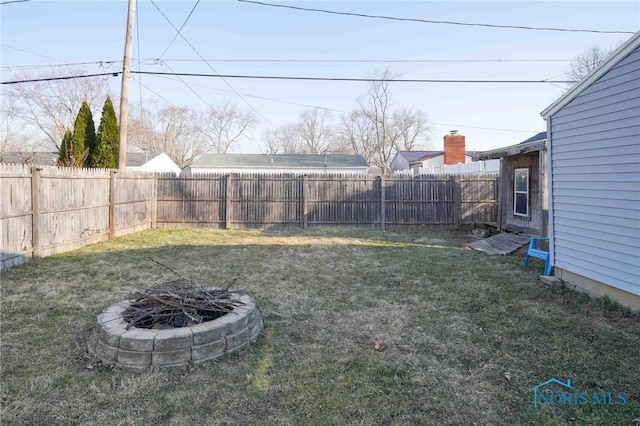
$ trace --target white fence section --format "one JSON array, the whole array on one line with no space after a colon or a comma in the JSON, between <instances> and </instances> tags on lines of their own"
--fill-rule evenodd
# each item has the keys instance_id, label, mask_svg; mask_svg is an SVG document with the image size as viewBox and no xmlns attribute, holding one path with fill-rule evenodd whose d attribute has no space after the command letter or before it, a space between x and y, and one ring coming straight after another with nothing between
<instances>
[{"instance_id":1,"label":"white fence section","mask_svg":"<svg viewBox=\"0 0 640 426\"><path fill-rule=\"evenodd\" d=\"M500 172L500 159L493 159L491 160L481 161L451 165L446 165L434 167L432 171L420 172L423 173L450 174L475 173L491 173Z\"/></svg>"},{"instance_id":2,"label":"white fence section","mask_svg":"<svg viewBox=\"0 0 640 426\"><path fill-rule=\"evenodd\" d=\"M451 165L445 165L422 168L418 168L417 173L412 169L399 170L392 172L397 175L413 175L436 174L454 174L477 173L500 173L500 159L493 159L491 160L481 161Z\"/></svg>"}]
</instances>

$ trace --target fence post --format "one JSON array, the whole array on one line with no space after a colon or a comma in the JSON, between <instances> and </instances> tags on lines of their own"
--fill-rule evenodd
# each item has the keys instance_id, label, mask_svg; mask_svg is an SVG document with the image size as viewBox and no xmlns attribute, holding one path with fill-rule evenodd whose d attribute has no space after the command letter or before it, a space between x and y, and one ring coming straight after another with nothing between
<instances>
[{"instance_id":1,"label":"fence post","mask_svg":"<svg viewBox=\"0 0 640 426\"><path fill-rule=\"evenodd\" d=\"M109 213L109 239L111 240L115 239L116 235L116 175L117 171L111 170L110 180Z\"/></svg>"},{"instance_id":2,"label":"fence post","mask_svg":"<svg viewBox=\"0 0 640 426\"><path fill-rule=\"evenodd\" d=\"M302 212L303 217L302 219L303 225L303 229L306 229L308 226L308 208L307 199L308 195L307 191L308 181L308 176L303 174L302 179L302 201L303 205Z\"/></svg>"},{"instance_id":3,"label":"fence post","mask_svg":"<svg viewBox=\"0 0 640 426\"><path fill-rule=\"evenodd\" d=\"M384 175L381 175L379 179L380 185L380 198L381 202L380 225L380 229L384 231L385 230L386 214L386 210L385 187L385 180Z\"/></svg>"},{"instance_id":4,"label":"fence post","mask_svg":"<svg viewBox=\"0 0 640 426\"><path fill-rule=\"evenodd\" d=\"M454 216L454 223L455 229L462 229L462 216L463 212L462 205L462 194L460 174L456 174L453 180L453 192L454 210L453 208Z\"/></svg>"},{"instance_id":5,"label":"fence post","mask_svg":"<svg viewBox=\"0 0 640 426\"><path fill-rule=\"evenodd\" d=\"M41 218L40 195L40 181L41 169L34 167L31 169L32 173L31 184L32 206L32 232L33 258L41 258L41 240L40 236L41 230Z\"/></svg>"},{"instance_id":6,"label":"fence post","mask_svg":"<svg viewBox=\"0 0 640 426\"><path fill-rule=\"evenodd\" d=\"M153 197L152 201L151 222L151 228L156 230L157 226L157 219L158 197L158 190L159 178L159 174L157 171L154 175L154 180Z\"/></svg>"},{"instance_id":7,"label":"fence post","mask_svg":"<svg viewBox=\"0 0 640 426\"><path fill-rule=\"evenodd\" d=\"M227 174L226 177L225 205L225 229L230 229L231 223L231 208L232 210L231 201L232 179L232 174Z\"/></svg>"}]
</instances>

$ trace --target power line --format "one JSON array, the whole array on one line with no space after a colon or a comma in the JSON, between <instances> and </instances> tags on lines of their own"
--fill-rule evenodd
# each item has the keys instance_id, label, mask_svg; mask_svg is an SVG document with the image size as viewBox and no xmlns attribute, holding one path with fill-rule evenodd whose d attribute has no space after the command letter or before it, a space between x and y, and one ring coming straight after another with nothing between
<instances>
[{"instance_id":1,"label":"power line","mask_svg":"<svg viewBox=\"0 0 640 426\"><path fill-rule=\"evenodd\" d=\"M71 66L92 65L97 65L101 66L114 64L118 62L122 62L122 60L117 61L97 61L68 63L54 64L39 64L29 65L1 66L0 69L13 70L23 70L45 68L67 67Z\"/></svg>"},{"instance_id":2,"label":"power line","mask_svg":"<svg viewBox=\"0 0 640 426\"><path fill-rule=\"evenodd\" d=\"M463 128L468 128L485 130L500 131L518 132L523 133L537 133L536 131L511 129L499 128L488 127L472 126L460 124L445 123L441 123L430 121L427 123L442 126L451 126Z\"/></svg>"},{"instance_id":3,"label":"power line","mask_svg":"<svg viewBox=\"0 0 640 426\"><path fill-rule=\"evenodd\" d=\"M159 58L155 62L167 67L173 74L177 76L180 81L197 97L209 108L212 106L197 92L185 81L178 75L174 71L168 64L164 63L163 64ZM162 11L153 0L150 1L158 11L176 31L176 35L174 39L181 35L184 40L184 36L180 32L182 28L179 31L169 19ZM167 48L168 49L173 42L173 40ZM142 72L138 72L138 74L142 74ZM186 22L186 20L183 24L183 27ZM192 13L195 8L192 9Z\"/></svg>"},{"instance_id":4,"label":"power line","mask_svg":"<svg viewBox=\"0 0 640 426\"><path fill-rule=\"evenodd\" d=\"M186 38L175 26L156 4L153 0L150 1L158 11L173 28L177 31L180 36L191 48L220 79L250 108L259 116L276 129L278 127L274 124L262 114L241 95L240 95L232 85L225 80L224 76L220 75L204 58L199 52Z\"/></svg>"},{"instance_id":5,"label":"power line","mask_svg":"<svg viewBox=\"0 0 640 426\"><path fill-rule=\"evenodd\" d=\"M251 63L497 63L538 62L570 62L570 59L205 59L209 62L228 62ZM201 62L201 60L193 59L164 59L165 62Z\"/></svg>"},{"instance_id":6,"label":"power line","mask_svg":"<svg viewBox=\"0 0 640 426\"><path fill-rule=\"evenodd\" d=\"M272 98L249 94L241 93L243 96L253 98L275 102L280 103L293 105L300 106L308 108L320 109L340 113L348 113L348 111L341 110L307 104L299 103ZM227 90L196 83L190 83L194 86L206 88L217 91L228 93L234 93L230 90ZM172 81L179 81L166 76L157 75L156 77L166 79Z\"/></svg>"},{"instance_id":7,"label":"power line","mask_svg":"<svg viewBox=\"0 0 640 426\"><path fill-rule=\"evenodd\" d=\"M309 81L363 82L383 82L406 83L475 83L498 84L536 84L544 83L551 84L555 83L564 84L572 84L576 81L550 80L496 80L448 79L386 79L364 78L322 77L280 76L244 75L208 74L196 73L160 72L154 71L131 71L131 73L142 75L161 75L181 77L235 78L252 79L288 80ZM41 78L7 81L0 82L2 84L13 84L44 81L64 80L78 78L84 78L102 76L117 76L122 73L118 71L107 73L103 73L57 77ZM233 90L236 95L241 96L237 91Z\"/></svg>"},{"instance_id":8,"label":"power line","mask_svg":"<svg viewBox=\"0 0 640 426\"><path fill-rule=\"evenodd\" d=\"M7 0L9 1L4 1L0 2L0 5L3 5L15 3L27 2L31 0Z\"/></svg>"},{"instance_id":9,"label":"power line","mask_svg":"<svg viewBox=\"0 0 640 426\"><path fill-rule=\"evenodd\" d=\"M169 44L165 49L158 57L157 59L161 59L164 54L168 51L177 38L177 37L181 35L181 32L184 27L192 15L196 8L200 2L200 0L197 0L195 4L191 10L183 23L180 28Z\"/></svg>"},{"instance_id":10,"label":"power line","mask_svg":"<svg viewBox=\"0 0 640 426\"><path fill-rule=\"evenodd\" d=\"M0 46L4 47L18 51L29 54L42 57L44 58L51 59L56 60L54 61L69 63L65 61L57 58L55 58L50 56L44 55L30 51L12 46L2 43L0 43Z\"/></svg>"},{"instance_id":11,"label":"power line","mask_svg":"<svg viewBox=\"0 0 640 426\"><path fill-rule=\"evenodd\" d=\"M515 83L519 84L550 83L576 83L572 81L544 80L484 80L462 79L387 79L365 78L327 77L312 77L290 76L241 75L227 74L183 73L172 73L148 71L137 72L135 73L153 75L170 75L192 77L234 78L253 79L288 80L311 81L331 81L354 82L377 82L412 83L502 83L506 84Z\"/></svg>"},{"instance_id":12,"label":"power line","mask_svg":"<svg viewBox=\"0 0 640 426\"><path fill-rule=\"evenodd\" d=\"M552 62L571 62L571 59L205 59L204 61L209 62L246 63L519 63ZM48 68L69 66L90 65L111 65L122 62L122 60L97 60L84 62L24 65L12 65L0 66L0 69L25 69ZM202 59L163 59L162 62L203 62ZM155 59L135 59L134 62L147 65L156 65L158 61Z\"/></svg>"},{"instance_id":13,"label":"power line","mask_svg":"<svg viewBox=\"0 0 640 426\"><path fill-rule=\"evenodd\" d=\"M165 64L166 67L171 71L172 71L172 75L175 75L186 87L208 107L211 108L211 105L197 92L186 82L176 73L173 70L169 65ZM136 72L139 74L144 74L144 72Z\"/></svg>"},{"instance_id":14,"label":"power line","mask_svg":"<svg viewBox=\"0 0 640 426\"><path fill-rule=\"evenodd\" d=\"M117 72L104 73L90 74L76 75L56 77L40 78L28 79L20 80L4 81L0 82L0 84L6 85L15 84L37 82L50 81L75 79L84 78L98 77L103 76L111 76L116 77L122 73L121 71L115 71Z\"/></svg>"},{"instance_id":15,"label":"power line","mask_svg":"<svg viewBox=\"0 0 640 426\"><path fill-rule=\"evenodd\" d=\"M539 27L512 25L486 24L484 23L471 23L452 21L429 20L416 18L404 18L381 15L373 15L360 13L342 12L324 9L310 8L286 5L269 3L251 0L237 0L238 2L254 4L264 6L297 10L302 11L315 12L338 15L361 17L367 18L414 22L436 24L495 28L546 31L573 32L599 33L608 34L635 34L635 32L623 31L594 30L592 29L574 29L550 27Z\"/></svg>"},{"instance_id":16,"label":"power line","mask_svg":"<svg viewBox=\"0 0 640 426\"><path fill-rule=\"evenodd\" d=\"M120 72L116 72L112 73L107 73L84 75L80 75L61 77L44 78L24 80L14 81L8 81L0 82L0 84L13 84L42 81L65 80L69 79L94 77L110 75L116 76L122 73ZM244 96L301 106L326 110L335 112L348 113L348 111L334 109L312 105L303 104L253 95L244 94ZM532 131L484 127L445 123L431 122L432 124L450 126L454 126L479 129L487 130L506 131L532 133ZM137 77L137 79L142 86L161 99L174 106L176 105L144 84ZM139 74L144 74L155 75L161 77L165 75L174 75L169 73L164 73L142 72L132 71L132 73ZM195 85L221 91L225 91L225 90L197 84L193 84ZM214 75L208 75L211 77L218 77ZM396 80L391 80L395 82Z\"/></svg>"},{"instance_id":17,"label":"power line","mask_svg":"<svg viewBox=\"0 0 640 426\"><path fill-rule=\"evenodd\" d=\"M177 108L181 108L175 104L164 97L146 85L142 83L140 79L135 76L131 76L138 81L141 86L152 93L159 98L163 100L169 104ZM142 102L141 105L142 107Z\"/></svg>"}]
</instances>

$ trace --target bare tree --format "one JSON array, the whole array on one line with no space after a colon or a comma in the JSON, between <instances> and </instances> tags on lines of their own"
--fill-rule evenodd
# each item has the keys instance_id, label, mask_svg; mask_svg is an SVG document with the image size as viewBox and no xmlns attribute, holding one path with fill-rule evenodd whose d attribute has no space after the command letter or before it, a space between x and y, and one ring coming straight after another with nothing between
<instances>
[{"instance_id":1,"label":"bare tree","mask_svg":"<svg viewBox=\"0 0 640 426\"><path fill-rule=\"evenodd\" d=\"M245 137L247 133L257 121L255 114L251 111L243 111L233 104L227 101L221 104L212 106L202 114L197 127L198 132L205 138L209 145L208 151L216 153L226 153L243 137Z\"/></svg>"},{"instance_id":2,"label":"bare tree","mask_svg":"<svg viewBox=\"0 0 640 426\"><path fill-rule=\"evenodd\" d=\"M152 102L141 108L139 104L132 111L127 134L130 145L150 153L164 152L182 168L190 165L195 158L206 151L208 143L198 130L197 124L199 116L197 112L186 106L163 106Z\"/></svg>"},{"instance_id":3,"label":"bare tree","mask_svg":"<svg viewBox=\"0 0 640 426\"><path fill-rule=\"evenodd\" d=\"M315 108L300 113L298 122L293 125L298 138L298 149L301 153L316 154L326 154L333 150L334 132L331 122L332 118L330 111Z\"/></svg>"},{"instance_id":4,"label":"bare tree","mask_svg":"<svg viewBox=\"0 0 640 426\"><path fill-rule=\"evenodd\" d=\"M317 108L301 111L297 122L286 124L275 130L264 132L263 139L268 153L299 154L312 154L319 155L331 153L345 153L350 152L350 148L338 134L332 115L329 111Z\"/></svg>"},{"instance_id":5,"label":"bare tree","mask_svg":"<svg viewBox=\"0 0 640 426\"><path fill-rule=\"evenodd\" d=\"M390 171L390 164L397 150L407 150L419 148L426 145L429 131L426 114L414 108L406 108L394 109L390 88L390 83L396 76L387 70L373 72L370 77L375 80L370 82L367 93L356 101L357 105L353 111L342 119L340 134L349 141L354 152L363 155L369 165L373 165L381 168L385 174Z\"/></svg>"},{"instance_id":6,"label":"bare tree","mask_svg":"<svg viewBox=\"0 0 640 426\"><path fill-rule=\"evenodd\" d=\"M287 124L275 129L269 129L263 132L262 137L262 141L265 146L266 154L291 154L297 152L297 136L293 124Z\"/></svg>"},{"instance_id":7,"label":"bare tree","mask_svg":"<svg viewBox=\"0 0 640 426\"><path fill-rule=\"evenodd\" d=\"M374 164L374 159L376 148L371 142L374 138L375 134L375 128L372 122L359 110L353 110L350 114L342 116L338 131L341 139L345 141L351 148L352 152L362 155L369 166Z\"/></svg>"},{"instance_id":8,"label":"bare tree","mask_svg":"<svg viewBox=\"0 0 640 426\"><path fill-rule=\"evenodd\" d=\"M14 104L11 103L7 98L3 96L0 105L0 152L15 151L24 151L28 144L28 139L25 133L17 132L17 126L14 124L17 119L17 112Z\"/></svg>"},{"instance_id":9,"label":"bare tree","mask_svg":"<svg viewBox=\"0 0 640 426\"><path fill-rule=\"evenodd\" d=\"M12 105L15 119L11 123L14 133L25 133L34 128L43 138L41 145L46 148L59 150L61 141L66 129L72 126L76 115L84 99L88 102L92 110L99 110L102 104L110 92L111 77L96 77L63 80L41 81L13 84L3 87L2 93L3 103L5 99ZM36 74L24 73L15 76L15 80L38 79L85 74L85 70L73 67L66 67Z\"/></svg>"},{"instance_id":10,"label":"bare tree","mask_svg":"<svg viewBox=\"0 0 640 426\"><path fill-rule=\"evenodd\" d=\"M573 58L566 72L566 76L570 79L577 82L581 80L593 70L613 52L616 48L603 49L597 45L593 45L593 46Z\"/></svg>"}]
</instances>

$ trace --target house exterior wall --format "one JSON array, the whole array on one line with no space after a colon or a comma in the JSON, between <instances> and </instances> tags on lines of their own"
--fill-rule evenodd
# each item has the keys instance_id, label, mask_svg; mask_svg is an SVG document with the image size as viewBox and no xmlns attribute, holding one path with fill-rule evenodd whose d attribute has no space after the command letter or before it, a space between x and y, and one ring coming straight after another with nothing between
<instances>
[{"instance_id":1,"label":"house exterior wall","mask_svg":"<svg viewBox=\"0 0 640 426\"><path fill-rule=\"evenodd\" d=\"M539 236L546 236L547 231L545 228L546 222L545 217L548 213L543 201L544 193L544 177L542 180L540 175L544 175L544 170L541 170L538 150L530 153L505 157L504 161L506 165L504 180L505 187L502 193L501 205L502 225L503 228L523 228ZM529 189L528 193L529 213L527 217L514 215L514 189L515 169L524 168L529 169Z\"/></svg>"},{"instance_id":2,"label":"house exterior wall","mask_svg":"<svg viewBox=\"0 0 640 426\"><path fill-rule=\"evenodd\" d=\"M435 167L443 166L444 164L444 154L434 157L430 158L423 161L422 162L421 168L430 170L434 168Z\"/></svg>"},{"instance_id":3,"label":"house exterior wall","mask_svg":"<svg viewBox=\"0 0 640 426\"><path fill-rule=\"evenodd\" d=\"M575 285L581 286L581 281L597 282L622 290L621 294L640 296L640 48L636 48L580 92L568 103L547 117L549 138L551 222L551 251L555 274ZM618 297L624 305L628 301Z\"/></svg>"},{"instance_id":4,"label":"house exterior wall","mask_svg":"<svg viewBox=\"0 0 640 426\"><path fill-rule=\"evenodd\" d=\"M410 165L408 161L402 156L400 155L396 155L392 162L390 166L390 170L393 171L403 170L410 169Z\"/></svg>"}]
</instances>

